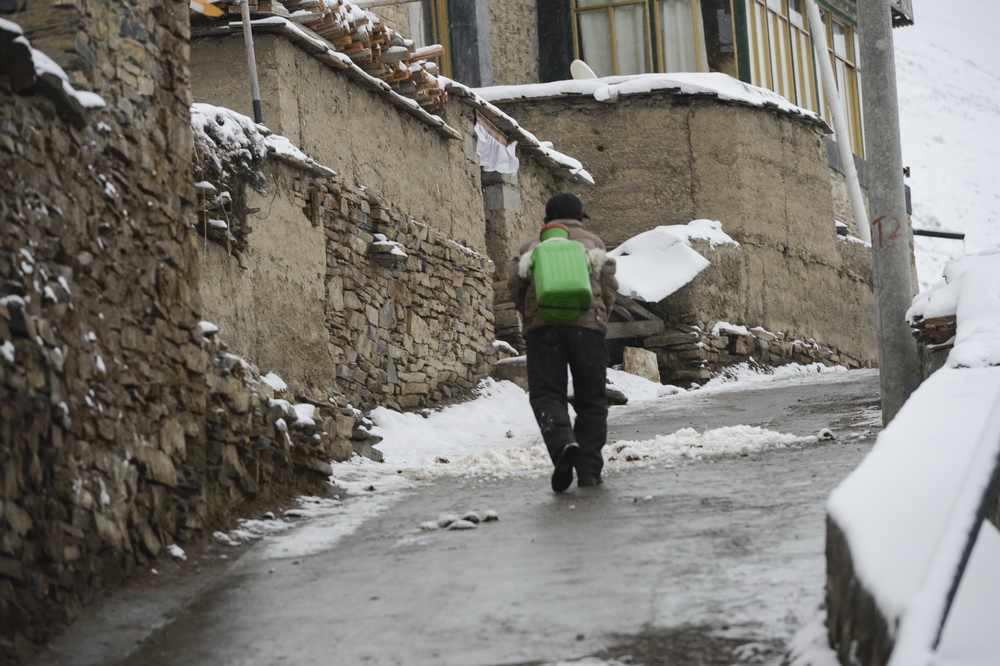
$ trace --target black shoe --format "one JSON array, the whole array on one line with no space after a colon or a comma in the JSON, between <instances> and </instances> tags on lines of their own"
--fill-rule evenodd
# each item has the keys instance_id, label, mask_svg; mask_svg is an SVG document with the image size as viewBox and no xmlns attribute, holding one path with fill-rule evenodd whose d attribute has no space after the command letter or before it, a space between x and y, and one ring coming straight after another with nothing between
<instances>
[{"instance_id":1,"label":"black shoe","mask_svg":"<svg viewBox=\"0 0 1000 666\"><path fill-rule=\"evenodd\" d=\"M562 447L557 456L554 469L551 480L551 485L554 492L564 492L572 483L573 479L574 465L580 453L580 448L578 444L574 442L570 442Z\"/></svg>"},{"instance_id":2,"label":"black shoe","mask_svg":"<svg viewBox=\"0 0 1000 666\"><path fill-rule=\"evenodd\" d=\"M603 483L603 479L599 476L586 476L580 475L578 482L578 487L587 487L600 485Z\"/></svg>"}]
</instances>

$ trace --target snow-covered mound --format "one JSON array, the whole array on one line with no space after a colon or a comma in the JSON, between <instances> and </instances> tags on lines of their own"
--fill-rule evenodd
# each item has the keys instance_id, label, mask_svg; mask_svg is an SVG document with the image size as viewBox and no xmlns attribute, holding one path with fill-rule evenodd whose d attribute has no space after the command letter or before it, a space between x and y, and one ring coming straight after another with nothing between
<instances>
[{"instance_id":1,"label":"snow-covered mound","mask_svg":"<svg viewBox=\"0 0 1000 666\"><path fill-rule=\"evenodd\" d=\"M908 183L912 190L914 228L963 232L967 234L964 246L962 241L917 237L916 244L918 278L923 289L935 284L941 279L944 264L956 257L1000 248L1000 190L997 186L996 154L1000 154L1000 135L993 130L1000 121L1000 78L936 45L923 43L916 47L905 41L896 47L897 80L904 164L912 168Z\"/></svg>"}]
</instances>

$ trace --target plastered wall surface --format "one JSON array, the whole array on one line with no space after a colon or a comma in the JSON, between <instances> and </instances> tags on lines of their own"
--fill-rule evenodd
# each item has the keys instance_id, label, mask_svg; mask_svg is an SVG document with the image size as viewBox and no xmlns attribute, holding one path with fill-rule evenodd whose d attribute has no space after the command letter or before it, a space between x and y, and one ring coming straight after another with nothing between
<instances>
[{"instance_id":1,"label":"plastered wall surface","mask_svg":"<svg viewBox=\"0 0 1000 666\"><path fill-rule=\"evenodd\" d=\"M345 186L370 189L374 195L387 201L405 202L405 214L428 224L483 253L484 219L478 163L467 155L463 141L445 138L412 116L401 113L387 101L312 57L283 37L274 35L260 35L255 41L265 125L274 132L285 136L318 162L337 171ZM250 116L248 97L250 88L242 37L203 38L192 42L193 100L228 107ZM472 133L472 125L455 128L464 134ZM227 62L226 68L218 68L218 62Z\"/></svg>"},{"instance_id":2,"label":"plastered wall surface","mask_svg":"<svg viewBox=\"0 0 1000 666\"><path fill-rule=\"evenodd\" d=\"M742 245L735 254L721 248L709 258L716 263L660 306L670 320L709 328L717 321L761 327L833 346L864 363L875 362L874 336L859 334L866 326L845 327L844 322L865 322L874 327L869 260L863 248L838 238L822 129L815 124L760 108L662 93L627 97L611 105L569 96L554 99L500 103L502 108L582 160L596 180L596 187L584 196L591 218L588 225L613 245L660 225L681 224L703 218L721 221L724 230Z\"/></svg>"}]
</instances>

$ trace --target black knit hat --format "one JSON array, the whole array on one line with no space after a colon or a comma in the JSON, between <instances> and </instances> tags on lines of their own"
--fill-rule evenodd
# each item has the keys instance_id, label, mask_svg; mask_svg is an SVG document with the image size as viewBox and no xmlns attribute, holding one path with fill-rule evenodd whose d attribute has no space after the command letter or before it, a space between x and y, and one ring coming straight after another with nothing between
<instances>
[{"instance_id":1,"label":"black knit hat","mask_svg":"<svg viewBox=\"0 0 1000 666\"><path fill-rule=\"evenodd\" d=\"M589 219L579 198L571 193L561 193L552 197L547 201L545 222L560 219L576 219L580 218Z\"/></svg>"}]
</instances>

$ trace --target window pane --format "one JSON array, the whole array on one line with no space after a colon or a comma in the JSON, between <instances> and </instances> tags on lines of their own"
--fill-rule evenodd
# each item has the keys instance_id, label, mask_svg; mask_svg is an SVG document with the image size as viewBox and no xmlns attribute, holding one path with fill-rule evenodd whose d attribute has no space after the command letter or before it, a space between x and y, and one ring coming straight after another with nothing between
<instances>
[{"instance_id":1,"label":"window pane","mask_svg":"<svg viewBox=\"0 0 1000 666\"><path fill-rule=\"evenodd\" d=\"M795 94L791 69L792 60L791 59L789 31L787 20L783 16L776 14L770 14L768 24L770 47L770 52L772 71L772 89L788 99L794 99Z\"/></svg>"},{"instance_id":2,"label":"window pane","mask_svg":"<svg viewBox=\"0 0 1000 666\"><path fill-rule=\"evenodd\" d=\"M576 8L583 8L599 6L604 6L609 4L613 4L613 0L576 0Z\"/></svg>"},{"instance_id":3,"label":"window pane","mask_svg":"<svg viewBox=\"0 0 1000 666\"><path fill-rule=\"evenodd\" d=\"M706 50L706 56L709 71L726 73L734 77L738 77L733 24L729 0L702 0L701 4Z\"/></svg>"},{"instance_id":4,"label":"window pane","mask_svg":"<svg viewBox=\"0 0 1000 666\"><path fill-rule=\"evenodd\" d=\"M847 42L846 27L842 24L834 20L833 25L833 38L834 50L837 55L844 57L848 56L847 47Z\"/></svg>"},{"instance_id":5,"label":"window pane","mask_svg":"<svg viewBox=\"0 0 1000 666\"><path fill-rule=\"evenodd\" d=\"M795 77L796 103L800 106L813 110L818 110L814 80L813 56L808 32L803 27L792 27L793 67Z\"/></svg>"},{"instance_id":6,"label":"window pane","mask_svg":"<svg viewBox=\"0 0 1000 666\"><path fill-rule=\"evenodd\" d=\"M612 58L611 41L611 33L608 12L603 10L580 12L578 17L580 48L580 56L599 77L609 76L614 74Z\"/></svg>"},{"instance_id":7,"label":"window pane","mask_svg":"<svg viewBox=\"0 0 1000 666\"><path fill-rule=\"evenodd\" d=\"M804 8L802 5L802 0L789 0L789 13L791 21L794 26L801 27L805 27Z\"/></svg>"},{"instance_id":8,"label":"window pane","mask_svg":"<svg viewBox=\"0 0 1000 666\"><path fill-rule=\"evenodd\" d=\"M659 4L661 37L664 57L664 71L669 73L706 71L708 67L704 60L699 64L699 53L695 36L695 20L691 0L661 0Z\"/></svg>"},{"instance_id":9,"label":"window pane","mask_svg":"<svg viewBox=\"0 0 1000 666\"><path fill-rule=\"evenodd\" d=\"M776 12L783 13L784 5L783 0L767 0L767 5L769 9Z\"/></svg>"},{"instance_id":10,"label":"window pane","mask_svg":"<svg viewBox=\"0 0 1000 666\"><path fill-rule=\"evenodd\" d=\"M622 8L615 8L613 16L614 20L618 74L622 75L648 73L645 23L646 19L642 5Z\"/></svg>"},{"instance_id":11,"label":"window pane","mask_svg":"<svg viewBox=\"0 0 1000 666\"><path fill-rule=\"evenodd\" d=\"M767 25L767 12L763 0L753 0L750 6L751 15L750 19L751 37L753 44L752 54L753 58L753 72L752 83L761 87L770 88L772 84L769 43Z\"/></svg>"}]
</instances>

